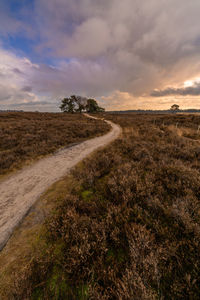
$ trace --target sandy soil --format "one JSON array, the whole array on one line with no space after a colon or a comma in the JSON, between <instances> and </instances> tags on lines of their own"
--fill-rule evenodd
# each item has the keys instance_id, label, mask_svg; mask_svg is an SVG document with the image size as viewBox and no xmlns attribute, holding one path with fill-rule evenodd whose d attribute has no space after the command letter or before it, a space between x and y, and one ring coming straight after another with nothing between
<instances>
[{"instance_id":1,"label":"sandy soil","mask_svg":"<svg viewBox=\"0 0 200 300\"><path fill-rule=\"evenodd\" d=\"M15 228L21 221L38 198L47 188L67 174L78 163L92 152L98 148L106 145L118 137L122 129L117 125L109 121L105 121L113 127L110 132L103 136L94 138L71 147L59 151L50 156L42 159L30 166L25 168L1 182L0 183L0 250L4 247L10 236Z\"/></svg>"}]
</instances>

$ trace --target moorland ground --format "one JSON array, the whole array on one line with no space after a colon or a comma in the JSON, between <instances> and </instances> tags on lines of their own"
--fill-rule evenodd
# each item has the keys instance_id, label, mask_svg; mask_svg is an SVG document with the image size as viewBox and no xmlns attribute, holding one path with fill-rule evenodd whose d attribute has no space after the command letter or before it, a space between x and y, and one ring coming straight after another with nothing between
<instances>
[{"instance_id":1,"label":"moorland ground","mask_svg":"<svg viewBox=\"0 0 200 300\"><path fill-rule=\"evenodd\" d=\"M4 112L0 114L0 176L20 167L23 165L43 156L49 154L62 147L68 146L74 143L78 143L82 141L104 133L109 130L109 126L104 122L97 120L91 120L80 114L52 113L17 112Z\"/></svg>"},{"instance_id":2,"label":"moorland ground","mask_svg":"<svg viewBox=\"0 0 200 300\"><path fill-rule=\"evenodd\" d=\"M22 221L33 204L37 201L41 194L45 192L54 183L66 176L74 166L85 158L97 149L106 145L117 138L121 131L120 127L114 124L110 121L105 121L112 128L108 133L85 141L69 147L56 151L54 154L39 160L30 166L22 169L21 171L11 175L0 182L0 206L1 210L0 215L0 250L4 247L13 231L16 227ZM88 115L84 115L90 118L95 118Z\"/></svg>"},{"instance_id":3,"label":"moorland ground","mask_svg":"<svg viewBox=\"0 0 200 300\"><path fill-rule=\"evenodd\" d=\"M200 285L200 178L200 136L197 129L200 122L200 116L168 115L108 115L107 118L121 125L123 132L122 136L108 147L97 152L75 169L70 180L70 189L66 187L59 199L57 208L46 223L45 228L37 242L39 246L42 240L43 246L33 257L31 261L13 279L14 284L8 292L11 299L136 299L199 299Z\"/></svg>"}]
</instances>

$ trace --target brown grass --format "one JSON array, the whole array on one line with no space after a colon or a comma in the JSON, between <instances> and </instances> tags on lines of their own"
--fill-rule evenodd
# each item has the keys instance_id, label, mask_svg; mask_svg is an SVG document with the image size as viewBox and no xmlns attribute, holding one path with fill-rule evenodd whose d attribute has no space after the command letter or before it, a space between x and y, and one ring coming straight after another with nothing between
<instances>
[{"instance_id":1,"label":"brown grass","mask_svg":"<svg viewBox=\"0 0 200 300\"><path fill-rule=\"evenodd\" d=\"M18 278L18 274L22 274L34 256L41 253L42 249L46 249L46 245L44 237L46 233L46 229L44 225L44 219L58 206L60 199L66 196L66 190L70 192L73 187L73 181L69 175L67 178L63 179L56 183L52 185L50 189L43 194L33 206L28 214L22 221L20 225L16 229L13 234L4 248L0 253L0 300L8 299L12 299L11 286L12 288L15 278Z\"/></svg>"},{"instance_id":2,"label":"brown grass","mask_svg":"<svg viewBox=\"0 0 200 300\"><path fill-rule=\"evenodd\" d=\"M20 167L26 163L53 152L59 148L71 145L71 144L80 142L89 138L105 133L110 128L107 124L97 120L92 120L87 118L80 114L52 113L39 113L15 112L17 113L10 112L0 113L0 175L7 173L12 170Z\"/></svg>"},{"instance_id":3,"label":"brown grass","mask_svg":"<svg viewBox=\"0 0 200 300\"><path fill-rule=\"evenodd\" d=\"M47 221L45 238L46 248L35 255L24 271L14 278L14 287L9 289L13 299L124 299L199 299L200 287L200 199L200 152L198 144L191 139L186 139L168 128L171 124L176 126L177 118L182 127L194 129L194 124L199 124L200 116L157 116L131 115L108 115L108 117L122 126L124 130L124 136L116 141L109 147L100 151L73 172L74 185L70 192L62 196L56 211Z\"/></svg>"}]
</instances>

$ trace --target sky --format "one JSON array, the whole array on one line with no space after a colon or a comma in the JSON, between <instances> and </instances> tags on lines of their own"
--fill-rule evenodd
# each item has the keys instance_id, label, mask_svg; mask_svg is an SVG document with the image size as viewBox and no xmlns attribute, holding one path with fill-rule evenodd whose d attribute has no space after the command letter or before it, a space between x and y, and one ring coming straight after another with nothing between
<instances>
[{"instance_id":1,"label":"sky","mask_svg":"<svg viewBox=\"0 0 200 300\"><path fill-rule=\"evenodd\" d=\"M191 108L200 108L200 0L71 0L0 0L0 109L12 109L34 111L59 111L59 105L62 98L75 94L97 99L100 105L109 110L148 109L168 109L175 103L184 109Z\"/></svg>"}]
</instances>

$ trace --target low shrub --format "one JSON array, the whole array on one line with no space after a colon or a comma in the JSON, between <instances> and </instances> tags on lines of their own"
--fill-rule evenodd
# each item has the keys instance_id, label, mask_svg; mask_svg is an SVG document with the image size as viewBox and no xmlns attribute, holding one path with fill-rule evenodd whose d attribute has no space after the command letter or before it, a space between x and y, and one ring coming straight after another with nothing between
<instances>
[{"instance_id":1,"label":"low shrub","mask_svg":"<svg viewBox=\"0 0 200 300\"><path fill-rule=\"evenodd\" d=\"M13 112L0 113L0 175L4 174L13 169L21 167L25 162L53 152L62 147L71 145L104 133L109 130L109 126L105 123L101 121L87 118L80 114L51 113Z\"/></svg>"},{"instance_id":2,"label":"low shrub","mask_svg":"<svg viewBox=\"0 0 200 300\"><path fill-rule=\"evenodd\" d=\"M164 127L163 123L168 124L177 121L178 116L145 116L147 115L109 115L108 117L121 125L125 130L124 136L105 149L100 151L90 158L83 162L82 166L73 171L73 179L77 184L70 194L63 198L56 212L46 223L46 237L47 251L35 258L27 267L27 271L17 278L13 294L16 299L122 299L199 299L200 273L200 254L199 250L200 234L200 166L198 148L195 142L187 140ZM185 116L181 116L179 122L188 127L192 121L199 122L194 118Z\"/></svg>"}]
</instances>

